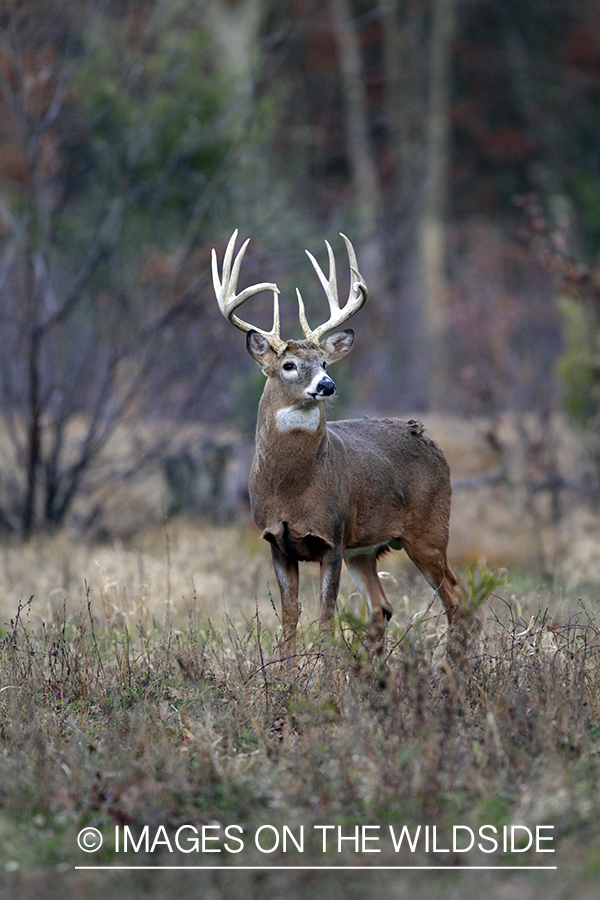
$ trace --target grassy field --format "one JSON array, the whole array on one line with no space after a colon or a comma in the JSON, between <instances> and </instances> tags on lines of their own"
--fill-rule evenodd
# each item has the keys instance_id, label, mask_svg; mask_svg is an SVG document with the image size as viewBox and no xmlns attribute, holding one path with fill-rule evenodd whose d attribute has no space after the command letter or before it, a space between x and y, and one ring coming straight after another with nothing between
<instances>
[{"instance_id":1,"label":"grassy field","mask_svg":"<svg viewBox=\"0 0 600 900\"><path fill-rule=\"evenodd\" d=\"M439 602L398 553L381 559L395 612L388 635L385 679L363 649L363 608L349 581L344 579L335 639L321 644L315 627L317 567L304 566L302 631L298 658L281 661L268 551L251 528L200 528L181 521L143 532L125 544L89 546L66 535L34 539L24 547L3 546L0 556L3 625L0 666L0 897L209 897L368 897L375 889L391 897L479 897L484 890L491 900L592 899L600 887L600 640L598 595L550 588L523 574L510 581L484 569L473 572L469 587L480 617L466 640L448 640ZM102 833L103 847L94 853L78 849L77 835L90 826ZM165 869L115 870L115 866L219 866L206 871ZM367 867L345 872L305 868L325 865ZM383 866L435 866L437 870L384 870ZM465 866L519 866L482 872ZM113 871L75 869L92 865L111 866ZM531 832L535 846L523 850ZM399 850L393 846L407 826Z\"/></svg>"}]
</instances>

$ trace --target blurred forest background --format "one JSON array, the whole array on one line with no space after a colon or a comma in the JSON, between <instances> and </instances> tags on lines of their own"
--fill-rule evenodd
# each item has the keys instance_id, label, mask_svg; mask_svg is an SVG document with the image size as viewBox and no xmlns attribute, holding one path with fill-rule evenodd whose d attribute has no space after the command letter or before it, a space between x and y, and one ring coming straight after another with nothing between
<instances>
[{"instance_id":1,"label":"blurred forest background","mask_svg":"<svg viewBox=\"0 0 600 900\"><path fill-rule=\"evenodd\" d=\"M369 303L356 318L357 346L341 372L344 388L334 415L446 413L464 420L485 417L487 449L496 457L483 481L507 478L500 421L510 413L530 474L527 491L546 490L556 518L566 490L597 499L600 474L600 4L597 0L177 0L1 0L0 16L0 529L25 538L40 527L99 527L114 489L153 467L165 471L171 509L195 492L198 508L209 508L219 493L222 512L236 505L221 494L241 491L262 379L238 334L220 317L210 281L210 249L222 251L234 228L252 239L240 282L276 281L282 292L283 336L298 336L296 285L307 299L309 321L323 321L325 298L303 252L307 247L323 261L325 237L335 247L343 293L348 268L339 230L351 237L370 290ZM575 429L587 458L570 470L561 468L553 439L558 414ZM269 328L272 299L253 299L250 320ZM243 472L226 490L214 483L225 470Z\"/></svg>"}]
</instances>

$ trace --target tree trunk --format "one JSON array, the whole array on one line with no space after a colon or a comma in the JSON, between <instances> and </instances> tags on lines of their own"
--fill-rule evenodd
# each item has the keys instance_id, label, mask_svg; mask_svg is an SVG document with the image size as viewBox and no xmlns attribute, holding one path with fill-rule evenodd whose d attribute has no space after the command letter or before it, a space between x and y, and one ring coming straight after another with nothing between
<instances>
[{"instance_id":1,"label":"tree trunk","mask_svg":"<svg viewBox=\"0 0 600 900\"><path fill-rule=\"evenodd\" d=\"M30 537L34 524L37 501L38 475L41 452L41 431L40 360L41 343L39 325L39 298L34 259L36 251L36 241L39 228L36 191L37 173L34 160L32 164L32 174L31 185L28 192L28 208L26 216L26 250L24 279L25 301L29 324L27 338L27 359L28 389L26 411L26 436L24 468L26 485L20 525L22 538L26 540Z\"/></svg>"},{"instance_id":2,"label":"tree trunk","mask_svg":"<svg viewBox=\"0 0 600 900\"><path fill-rule=\"evenodd\" d=\"M424 309L424 338L428 349L429 406L439 409L443 408L448 397L448 358L446 348L447 310L448 288L446 270L446 226L445 222L448 188L450 130L449 112L451 88L451 50L455 27L455 12L456 0L434 0L430 51L429 96L426 130L426 157L425 188L420 231L420 252Z\"/></svg>"},{"instance_id":3,"label":"tree trunk","mask_svg":"<svg viewBox=\"0 0 600 900\"><path fill-rule=\"evenodd\" d=\"M361 267L369 286L376 289L382 284L383 263L378 230L378 224L381 213L382 199L376 163L370 144L367 101L362 72L362 64L359 44L352 18L351 6L348 0L330 0L329 4L338 48L341 83L346 117L347 149L356 208L356 218Z\"/></svg>"},{"instance_id":4,"label":"tree trunk","mask_svg":"<svg viewBox=\"0 0 600 900\"><path fill-rule=\"evenodd\" d=\"M393 181L386 193L386 206L395 218L413 204L422 172L422 149L414 132L413 121L423 89L423 49L418 39L424 11L408 9L400 0L378 0L378 8L382 26L382 42L385 94L384 99L389 151L391 155L394 174Z\"/></svg>"},{"instance_id":5,"label":"tree trunk","mask_svg":"<svg viewBox=\"0 0 600 900\"><path fill-rule=\"evenodd\" d=\"M208 11L211 32L221 48L221 69L232 77L236 101L236 114L245 120L252 108L253 101L258 35L262 21L268 10L268 0L240 0L233 4L224 0L210 0Z\"/></svg>"}]
</instances>

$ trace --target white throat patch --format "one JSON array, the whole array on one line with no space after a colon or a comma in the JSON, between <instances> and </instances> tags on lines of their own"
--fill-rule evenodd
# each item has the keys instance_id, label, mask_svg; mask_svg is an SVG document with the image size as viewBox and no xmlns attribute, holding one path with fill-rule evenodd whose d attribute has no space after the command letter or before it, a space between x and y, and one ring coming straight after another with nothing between
<instances>
[{"instance_id":1,"label":"white throat patch","mask_svg":"<svg viewBox=\"0 0 600 900\"><path fill-rule=\"evenodd\" d=\"M312 406L307 408L303 408L294 406L279 409L276 416L277 427L279 431L286 432L295 429L301 429L312 432L316 431L319 425L320 417L320 412L318 406Z\"/></svg>"}]
</instances>

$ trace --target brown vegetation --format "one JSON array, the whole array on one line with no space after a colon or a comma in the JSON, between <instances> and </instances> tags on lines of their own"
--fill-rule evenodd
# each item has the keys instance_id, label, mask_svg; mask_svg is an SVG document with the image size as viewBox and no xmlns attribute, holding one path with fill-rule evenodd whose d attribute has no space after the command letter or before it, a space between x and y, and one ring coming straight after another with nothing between
<instances>
[{"instance_id":1,"label":"brown vegetation","mask_svg":"<svg viewBox=\"0 0 600 900\"><path fill-rule=\"evenodd\" d=\"M567 882L582 899L597 868L595 810L599 802L600 650L597 601L563 600L520 584L504 585L484 568L469 579L474 605L492 592L481 612L482 631L466 647L445 653L445 628L428 592L402 566L385 576L393 582L394 613L387 639L388 684L383 689L363 647L366 622L357 594L343 593L334 643L321 643L317 635L317 584L307 596L296 666L281 665L277 617L264 590L269 563L255 539L236 529L198 531L180 523L155 532L128 548L74 548L64 536L3 555L4 575L26 586L34 558L40 575L63 570L65 590L14 603L0 651L0 773L3 839L0 896L44 896L168 895L186 885L216 897L306 895L324 882L348 896L367 896L374 884L418 896L445 896L441 886L470 898L485 885L490 897L538 897L560 897ZM240 873L75 873L74 865L115 864L113 828L128 825L134 835L163 824L171 838L181 824L205 825L241 823L247 835L263 824L296 829L330 823L351 831L355 825L435 825L446 834L452 825L554 825L554 855L505 856L499 864L559 865L558 873L507 873L492 882L486 876L415 873L325 874L288 872ZM278 853L263 855L248 844L240 857L220 855L216 863L275 866L296 864L437 865L490 864L483 854L394 854L387 844L379 856L323 853L313 842L300 860ZM216 864L213 856L171 854L164 849L132 855L120 864L171 865ZM89 824L107 834L105 850L91 857L77 849L76 834Z\"/></svg>"}]
</instances>

